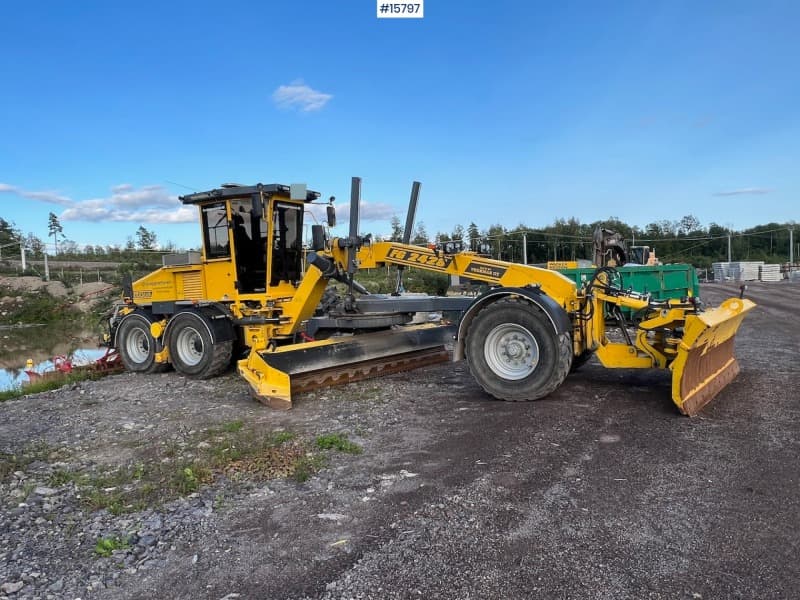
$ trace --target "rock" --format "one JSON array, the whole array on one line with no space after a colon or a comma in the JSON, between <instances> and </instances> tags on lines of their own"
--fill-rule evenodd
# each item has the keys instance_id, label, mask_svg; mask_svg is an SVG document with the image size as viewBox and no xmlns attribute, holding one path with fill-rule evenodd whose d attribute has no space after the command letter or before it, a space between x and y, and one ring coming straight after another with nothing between
<instances>
[{"instance_id":1,"label":"rock","mask_svg":"<svg viewBox=\"0 0 800 600\"><path fill-rule=\"evenodd\" d=\"M62 591L64 586L64 581L62 577L46 588L51 592L57 593Z\"/></svg>"},{"instance_id":2,"label":"rock","mask_svg":"<svg viewBox=\"0 0 800 600\"><path fill-rule=\"evenodd\" d=\"M0 591L6 594L14 594L18 592L24 585L24 581L19 581L17 582L7 582L0 585Z\"/></svg>"},{"instance_id":3,"label":"rock","mask_svg":"<svg viewBox=\"0 0 800 600\"><path fill-rule=\"evenodd\" d=\"M154 516L142 522L142 528L145 529L155 531L159 530L163 527L163 523L162 519L158 516Z\"/></svg>"},{"instance_id":4,"label":"rock","mask_svg":"<svg viewBox=\"0 0 800 600\"><path fill-rule=\"evenodd\" d=\"M316 515L319 519L332 521L336 522L340 522L348 518L346 515L335 513L321 513Z\"/></svg>"}]
</instances>

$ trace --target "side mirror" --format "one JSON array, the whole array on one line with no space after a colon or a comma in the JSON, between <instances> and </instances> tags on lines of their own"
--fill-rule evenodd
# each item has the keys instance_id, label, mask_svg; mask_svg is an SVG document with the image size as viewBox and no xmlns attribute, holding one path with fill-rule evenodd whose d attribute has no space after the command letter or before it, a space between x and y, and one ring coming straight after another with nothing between
<instances>
[{"instance_id":1,"label":"side mirror","mask_svg":"<svg viewBox=\"0 0 800 600\"><path fill-rule=\"evenodd\" d=\"M327 222L328 226L332 228L336 226L336 219L335 208L331 203L326 207L327 217ZM333 201L333 196L332 199Z\"/></svg>"},{"instance_id":2,"label":"side mirror","mask_svg":"<svg viewBox=\"0 0 800 600\"><path fill-rule=\"evenodd\" d=\"M327 242L325 231L323 226L318 224L311 225L312 241L312 249L316 252L324 250L326 248Z\"/></svg>"}]
</instances>

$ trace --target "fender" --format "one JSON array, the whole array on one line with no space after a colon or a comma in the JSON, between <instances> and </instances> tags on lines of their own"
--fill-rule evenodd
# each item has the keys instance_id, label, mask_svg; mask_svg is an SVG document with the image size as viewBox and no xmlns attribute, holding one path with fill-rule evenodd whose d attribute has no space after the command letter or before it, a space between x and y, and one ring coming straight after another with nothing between
<instances>
[{"instance_id":1,"label":"fender","mask_svg":"<svg viewBox=\"0 0 800 600\"><path fill-rule=\"evenodd\" d=\"M199 309L182 310L173 314L166 326L161 339L168 341L173 322L175 316L184 312L190 312L196 315L206 328L214 343L236 340L236 333L231 320L232 315L226 314L217 307L203 307Z\"/></svg>"},{"instance_id":2,"label":"fender","mask_svg":"<svg viewBox=\"0 0 800 600\"><path fill-rule=\"evenodd\" d=\"M465 355L464 348L464 342L468 328L475 315L485 306L505 297L512 296L519 296L525 298L543 310L547 316L556 334L571 333L573 327L567 312L553 299L545 294L537 287L506 287L491 289L477 298L466 311L460 321L453 356L454 361L463 360Z\"/></svg>"},{"instance_id":3,"label":"fender","mask_svg":"<svg viewBox=\"0 0 800 600\"><path fill-rule=\"evenodd\" d=\"M135 317L142 318L150 324L157 320L154 316L143 309L137 307L137 308L126 314L113 324L113 328L110 334L110 339L109 343L111 347L116 348L118 347L117 338L117 334L122 323L127 319Z\"/></svg>"}]
</instances>

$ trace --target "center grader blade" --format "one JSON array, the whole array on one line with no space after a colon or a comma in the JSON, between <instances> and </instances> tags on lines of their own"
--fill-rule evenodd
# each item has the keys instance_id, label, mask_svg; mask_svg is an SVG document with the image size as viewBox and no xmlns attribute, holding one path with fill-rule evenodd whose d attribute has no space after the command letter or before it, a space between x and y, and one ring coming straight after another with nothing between
<instances>
[{"instance_id":1,"label":"center grader blade","mask_svg":"<svg viewBox=\"0 0 800 600\"><path fill-rule=\"evenodd\" d=\"M252 395L263 404L276 409L289 409L292 405L292 394L327 386L336 385L448 361L450 356L446 346L451 345L456 332L455 325L422 324L395 330L333 338L280 347L273 351L253 352L238 363L238 372L250 383Z\"/></svg>"}]
</instances>

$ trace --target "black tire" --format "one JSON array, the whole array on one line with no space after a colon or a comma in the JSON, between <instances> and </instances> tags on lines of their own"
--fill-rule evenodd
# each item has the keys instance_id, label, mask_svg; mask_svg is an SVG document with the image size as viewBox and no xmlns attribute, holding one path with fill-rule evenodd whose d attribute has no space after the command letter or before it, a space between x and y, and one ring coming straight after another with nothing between
<instances>
[{"instance_id":1,"label":"black tire","mask_svg":"<svg viewBox=\"0 0 800 600\"><path fill-rule=\"evenodd\" d=\"M137 373L153 373L162 372L168 368L168 363L155 363L155 354L163 349L161 343L153 338L149 328L152 322L147 315L137 312L124 317L118 328L115 339L115 344L126 370Z\"/></svg>"},{"instance_id":2,"label":"black tire","mask_svg":"<svg viewBox=\"0 0 800 600\"><path fill-rule=\"evenodd\" d=\"M211 322L205 315L194 311L183 311L175 315L169 324L168 337L168 344L170 359L176 371L185 376L197 379L206 379L217 376L227 369L231 363L233 347L233 340L215 342Z\"/></svg>"},{"instance_id":3,"label":"black tire","mask_svg":"<svg viewBox=\"0 0 800 600\"><path fill-rule=\"evenodd\" d=\"M519 298L508 297L490 304L477 313L469 327L466 339L466 357L471 374L485 391L500 400L515 401L529 401L545 397L559 387L569 373L573 355L571 337L568 333L557 334L544 311L532 303Z\"/></svg>"}]
</instances>

